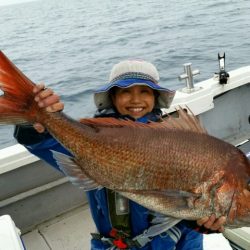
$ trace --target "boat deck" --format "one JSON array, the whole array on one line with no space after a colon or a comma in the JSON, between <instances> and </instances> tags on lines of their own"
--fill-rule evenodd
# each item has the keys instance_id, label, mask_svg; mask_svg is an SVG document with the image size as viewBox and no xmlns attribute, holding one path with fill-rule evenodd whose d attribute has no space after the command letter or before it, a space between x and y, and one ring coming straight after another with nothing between
<instances>
[{"instance_id":1,"label":"boat deck","mask_svg":"<svg viewBox=\"0 0 250 250\"><path fill-rule=\"evenodd\" d=\"M32 231L24 234L22 237L27 250L90 250L90 232L95 232L95 227L91 218L89 209L87 204L85 206L75 209L65 214L47 222L42 224ZM211 234L204 236L204 250L231 250L229 243L222 234Z\"/></svg>"},{"instance_id":2,"label":"boat deck","mask_svg":"<svg viewBox=\"0 0 250 250\"><path fill-rule=\"evenodd\" d=\"M47 222L42 224L35 229L30 232L26 233L22 236L25 246L27 250L85 250L90 249L90 232L95 232L95 227L91 218L89 209L87 205L78 208Z\"/></svg>"}]
</instances>

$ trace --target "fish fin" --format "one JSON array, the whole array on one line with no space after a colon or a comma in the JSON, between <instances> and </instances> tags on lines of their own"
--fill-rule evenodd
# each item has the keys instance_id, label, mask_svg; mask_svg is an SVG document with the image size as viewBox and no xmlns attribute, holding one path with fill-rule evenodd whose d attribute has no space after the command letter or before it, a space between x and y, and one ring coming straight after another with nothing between
<instances>
[{"instance_id":1,"label":"fish fin","mask_svg":"<svg viewBox=\"0 0 250 250\"><path fill-rule=\"evenodd\" d=\"M201 195L197 196L196 195L192 196L174 196L173 194L169 195L164 194L160 193L151 193L146 191L144 192L139 191L139 193L136 189L136 191L117 191L119 192L124 196L133 201L138 202L138 198L139 196L139 200L143 200L147 201L150 198L156 206L152 207L148 206L150 204L144 203L146 204L142 204L149 209L157 209L157 211L164 211L169 215L176 213L176 211L186 211L190 210L190 201L198 199L202 196ZM158 205L161 204L163 205Z\"/></svg>"},{"instance_id":2,"label":"fish fin","mask_svg":"<svg viewBox=\"0 0 250 250\"><path fill-rule=\"evenodd\" d=\"M152 195L159 195L164 197L185 198L197 198L201 197L201 195L200 193L196 193L180 190L168 189L170 190L121 190L117 189L116 191L121 192L131 192L135 194Z\"/></svg>"},{"instance_id":3,"label":"fish fin","mask_svg":"<svg viewBox=\"0 0 250 250\"><path fill-rule=\"evenodd\" d=\"M34 83L25 76L10 60L6 57L2 51L0 51L0 89L5 93L2 95L0 95L0 124L21 124L27 122L33 123L35 119L38 107L38 106L34 100L34 92L33 94Z\"/></svg>"},{"instance_id":4,"label":"fish fin","mask_svg":"<svg viewBox=\"0 0 250 250\"><path fill-rule=\"evenodd\" d=\"M208 134L207 133L206 129L202 126L199 120L192 112L188 107L184 108L180 107L177 109L178 117L173 117L172 115L168 115L166 119L162 119L162 122L155 122L151 121L147 124L136 122L129 120L121 120L111 117L93 118L81 119L80 122L85 125L95 128L108 127L126 127L139 128L164 129L168 128L169 129L178 129L191 131ZM185 112L186 109L189 113Z\"/></svg>"},{"instance_id":5,"label":"fish fin","mask_svg":"<svg viewBox=\"0 0 250 250\"><path fill-rule=\"evenodd\" d=\"M97 127L113 127L117 128L126 126L131 127L148 127L147 124L139 123L135 123L134 121L128 120L120 120L116 118L110 117L102 117L98 118L84 118L79 120L79 122L85 125L96 128Z\"/></svg>"},{"instance_id":6,"label":"fish fin","mask_svg":"<svg viewBox=\"0 0 250 250\"><path fill-rule=\"evenodd\" d=\"M99 117L97 118L84 118L79 120L82 124L95 128L99 127L99 128L103 127L110 128L119 128L123 127L140 128L157 129L162 128L166 128L165 124L162 123L164 122L157 122L149 121L149 123L133 122L135 121L129 120L120 120L116 118L110 117Z\"/></svg>"},{"instance_id":7,"label":"fish fin","mask_svg":"<svg viewBox=\"0 0 250 250\"><path fill-rule=\"evenodd\" d=\"M94 181L87 177L84 173L82 169L76 162L74 158L59 152L52 150L51 149L52 154L58 165L63 172L68 178L71 183L76 186L84 190L85 191L89 191L94 189L101 188L101 186Z\"/></svg>"},{"instance_id":8,"label":"fish fin","mask_svg":"<svg viewBox=\"0 0 250 250\"><path fill-rule=\"evenodd\" d=\"M176 197L191 198L189 197L197 198L201 197L201 194L198 194L185 191L179 190L148 190L144 191L138 190L140 191L135 191L135 192L147 194L151 195L160 195L168 197Z\"/></svg>"},{"instance_id":9,"label":"fish fin","mask_svg":"<svg viewBox=\"0 0 250 250\"><path fill-rule=\"evenodd\" d=\"M166 119L162 122L166 127L171 128L185 130L191 131L199 133L207 134L207 132L205 128L204 128L199 120L187 106L184 108L183 109L180 105L176 110L178 117L174 117L170 115L167 115L167 119Z\"/></svg>"}]
</instances>

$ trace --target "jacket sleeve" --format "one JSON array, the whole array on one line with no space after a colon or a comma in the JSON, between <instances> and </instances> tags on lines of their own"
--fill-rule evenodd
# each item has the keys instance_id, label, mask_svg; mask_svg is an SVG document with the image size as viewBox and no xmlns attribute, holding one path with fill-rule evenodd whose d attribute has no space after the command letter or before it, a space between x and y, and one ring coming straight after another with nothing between
<instances>
[{"instance_id":1,"label":"jacket sleeve","mask_svg":"<svg viewBox=\"0 0 250 250\"><path fill-rule=\"evenodd\" d=\"M17 141L19 143L25 146L35 144L40 142L44 140L44 139L48 139L52 137L51 136L46 130L44 133L39 133L34 129L32 125L26 124L28 125L17 125L15 128L14 133L14 137Z\"/></svg>"},{"instance_id":2,"label":"jacket sleeve","mask_svg":"<svg viewBox=\"0 0 250 250\"><path fill-rule=\"evenodd\" d=\"M21 126L19 125L15 127L14 136L18 143L19 143L26 147L28 151L45 161L50 165L62 172L59 166L53 156L52 151L57 151L67 155L71 156L70 152L66 149L55 139L50 135L47 131L43 133L39 133L34 129L32 125L23 125Z\"/></svg>"}]
</instances>

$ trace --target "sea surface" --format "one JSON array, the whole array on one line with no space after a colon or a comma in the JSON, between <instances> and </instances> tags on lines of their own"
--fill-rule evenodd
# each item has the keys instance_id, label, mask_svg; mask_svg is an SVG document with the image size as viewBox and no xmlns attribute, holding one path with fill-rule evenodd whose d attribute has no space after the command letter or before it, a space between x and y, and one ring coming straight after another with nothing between
<instances>
[{"instance_id":1,"label":"sea surface","mask_svg":"<svg viewBox=\"0 0 250 250\"><path fill-rule=\"evenodd\" d=\"M188 1L184 0L128 0L124 1L116 0L38 0L29 2L5 6L0 6L0 49L31 79L35 82L43 82L57 92L65 103L65 112L74 118L91 117L95 110L92 93L95 88L107 82L108 76L112 65L124 59L133 58L140 58L150 61L156 65L160 73L162 86L176 89L184 85L177 78L183 71L183 63L191 62L194 69L198 68L202 74L194 78L196 82L204 80L213 76L214 72L218 72L217 53L226 52L226 70L232 70L250 64L250 0L192 0ZM15 144L13 137L13 126L0 127L0 149Z\"/></svg>"}]
</instances>

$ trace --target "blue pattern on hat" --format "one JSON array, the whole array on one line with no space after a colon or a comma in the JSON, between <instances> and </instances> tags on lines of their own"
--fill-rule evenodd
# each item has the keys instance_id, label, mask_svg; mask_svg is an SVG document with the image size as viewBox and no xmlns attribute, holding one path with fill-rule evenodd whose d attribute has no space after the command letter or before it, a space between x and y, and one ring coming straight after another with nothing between
<instances>
[{"instance_id":1,"label":"blue pattern on hat","mask_svg":"<svg viewBox=\"0 0 250 250\"><path fill-rule=\"evenodd\" d=\"M147 86L155 90L162 91L172 92L172 91L166 88L161 87L155 83L149 80L134 78L131 78L127 79L123 79L115 81L113 81L105 85L94 91L94 93L100 93L109 91L111 88L116 87L122 88L126 88L130 87L134 85L140 85Z\"/></svg>"}]
</instances>

